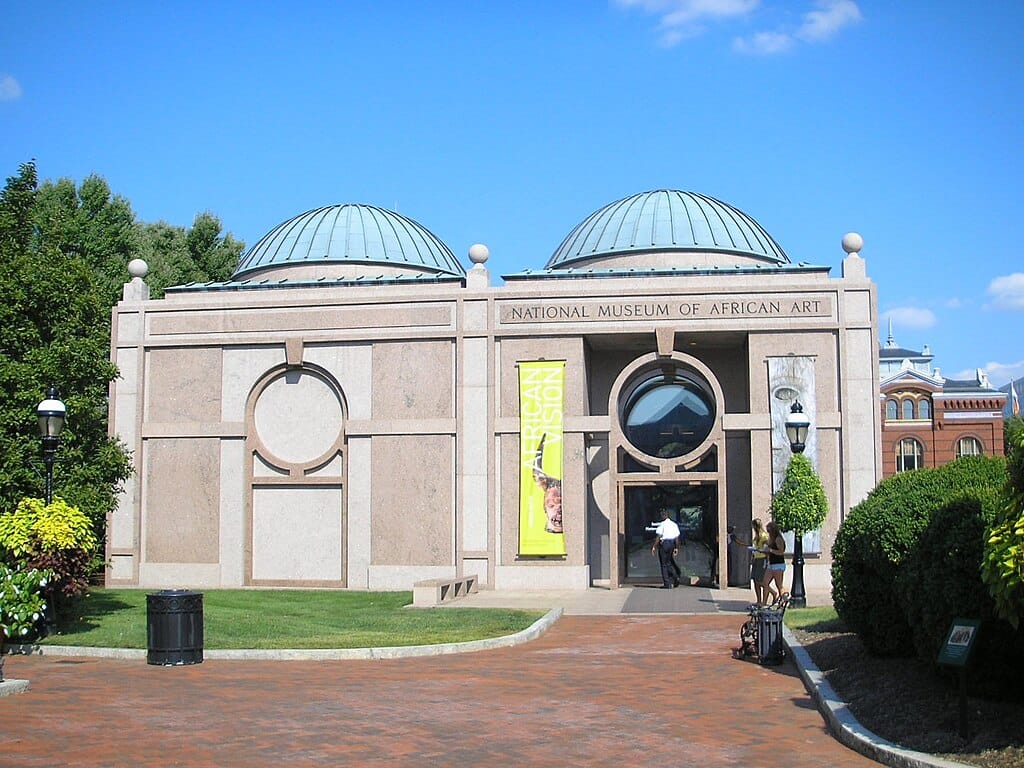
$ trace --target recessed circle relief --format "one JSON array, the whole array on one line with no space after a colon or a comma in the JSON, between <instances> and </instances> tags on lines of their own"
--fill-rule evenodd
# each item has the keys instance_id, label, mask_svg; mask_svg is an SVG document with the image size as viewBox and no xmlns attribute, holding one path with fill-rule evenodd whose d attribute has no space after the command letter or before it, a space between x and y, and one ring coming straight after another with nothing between
<instances>
[{"instance_id":1,"label":"recessed circle relief","mask_svg":"<svg viewBox=\"0 0 1024 768\"><path fill-rule=\"evenodd\" d=\"M283 462L295 464L307 464L325 455L336 443L341 432L343 415L340 399L331 385L321 377L306 371L290 371L270 382L260 394L254 408L255 431L261 443L273 457Z\"/></svg>"}]
</instances>

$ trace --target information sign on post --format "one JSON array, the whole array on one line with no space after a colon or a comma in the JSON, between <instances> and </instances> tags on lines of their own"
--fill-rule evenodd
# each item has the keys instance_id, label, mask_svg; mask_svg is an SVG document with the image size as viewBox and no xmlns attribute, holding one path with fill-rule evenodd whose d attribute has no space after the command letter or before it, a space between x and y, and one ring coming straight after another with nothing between
<instances>
[{"instance_id":1,"label":"information sign on post","mask_svg":"<svg viewBox=\"0 0 1024 768\"><path fill-rule=\"evenodd\" d=\"M977 637L980 621L975 619L955 618L952 623L950 630L939 654L938 663L951 666L965 667L969 659Z\"/></svg>"},{"instance_id":2,"label":"information sign on post","mask_svg":"<svg viewBox=\"0 0 1024 768\"><path fill-rule=\"evenodd\" d=\"M940 664L959 668L959 733L962 738L968 738L966 679L966 667L968 663L977 637L981 620L971 619L955 618L937 659Z\"/></svg>"}]
</instances>

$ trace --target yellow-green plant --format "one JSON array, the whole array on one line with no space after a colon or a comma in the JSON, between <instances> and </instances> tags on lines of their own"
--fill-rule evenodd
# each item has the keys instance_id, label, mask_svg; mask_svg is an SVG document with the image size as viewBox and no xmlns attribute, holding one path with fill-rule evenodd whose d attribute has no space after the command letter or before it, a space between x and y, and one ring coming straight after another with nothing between
<instances>
[{"instance_id":1,"label":"yellow-green plant","mask_svg":"<svg viewBox=\"0 0 1024 768\"><path fill-rule=\"evenodd\" d=\"M90 576L99 564L97 555L98 543L89 518L77 508L56 497L48 506L40 499L24 498L13 513L0 516L0 556L18 571L42 570L52 574L46 587L46 594L59 609L62 600L70 600L82 595L87 591Z\"/></svg>"},{"instance_id":2,"label":"yellow-green plant","mask_svg":"<svg viewBox=\"0 0 1024 768\"><path fill-rule=\"evenodd\" d=\"M70 550L82 550L90 555L97 550L97 541L88 517L77 508L69 505L58 497L48 506L41 499L25 498L19 504L14 513L0 516L0 546L16 558L23 558L30 555Z\"/></svg>"},{"instance_id":3,"label":"yellow-green plant","mask_svg":"<svg viewBox=\"0 0 1024 768\"><path fill-rule=\"evenodd\" d=\"M998 614L1017 628L1024 614L1024 422L1018 417L1007 423L1007 443L1009 451L1007 458L1008 478L1004 493L1005 501L1002 513L986 531L986 544L981 568L982 577L995 603Z\"/></svg>"}]
</instances>

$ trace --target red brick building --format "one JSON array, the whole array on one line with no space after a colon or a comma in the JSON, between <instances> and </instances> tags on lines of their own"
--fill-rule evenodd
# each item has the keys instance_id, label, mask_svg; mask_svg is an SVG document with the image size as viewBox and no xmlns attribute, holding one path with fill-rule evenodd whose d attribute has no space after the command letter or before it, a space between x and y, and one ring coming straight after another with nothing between
<instances>
[{"instance_id":1,"label":"red brick building","mask_svg":"<svg viewBox=\"0 0 1024 768\"><path fill-rule=\"evenodd\" d=\"M880 401L882 428L882 468L884 478L909 469L939 466L965 455L1003 455L1003 410L1007 403L1007 393L994 388L980 368L973 379L957 380L944 378L939 369L932 366L933 357L927 346L920 352L901 348L896 345L890 328L888 341L880 350Z\"/></svg>"}]
</instances>

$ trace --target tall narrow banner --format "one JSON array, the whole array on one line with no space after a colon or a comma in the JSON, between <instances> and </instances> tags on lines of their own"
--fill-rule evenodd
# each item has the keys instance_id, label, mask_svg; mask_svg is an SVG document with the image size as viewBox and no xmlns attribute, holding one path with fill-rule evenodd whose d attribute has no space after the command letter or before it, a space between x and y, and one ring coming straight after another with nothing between
<instances>
[{"instance_id":1,"label":"tall narrow banner","mask_svg":"<svg viewBox=\"0 0 1024 768\"><path fill-rule=\"evenodd\" d=\"M520 502L519 555L565 555L562 511L564 361L519 362L520 418Z\"/></svg>"}]
</instances>

